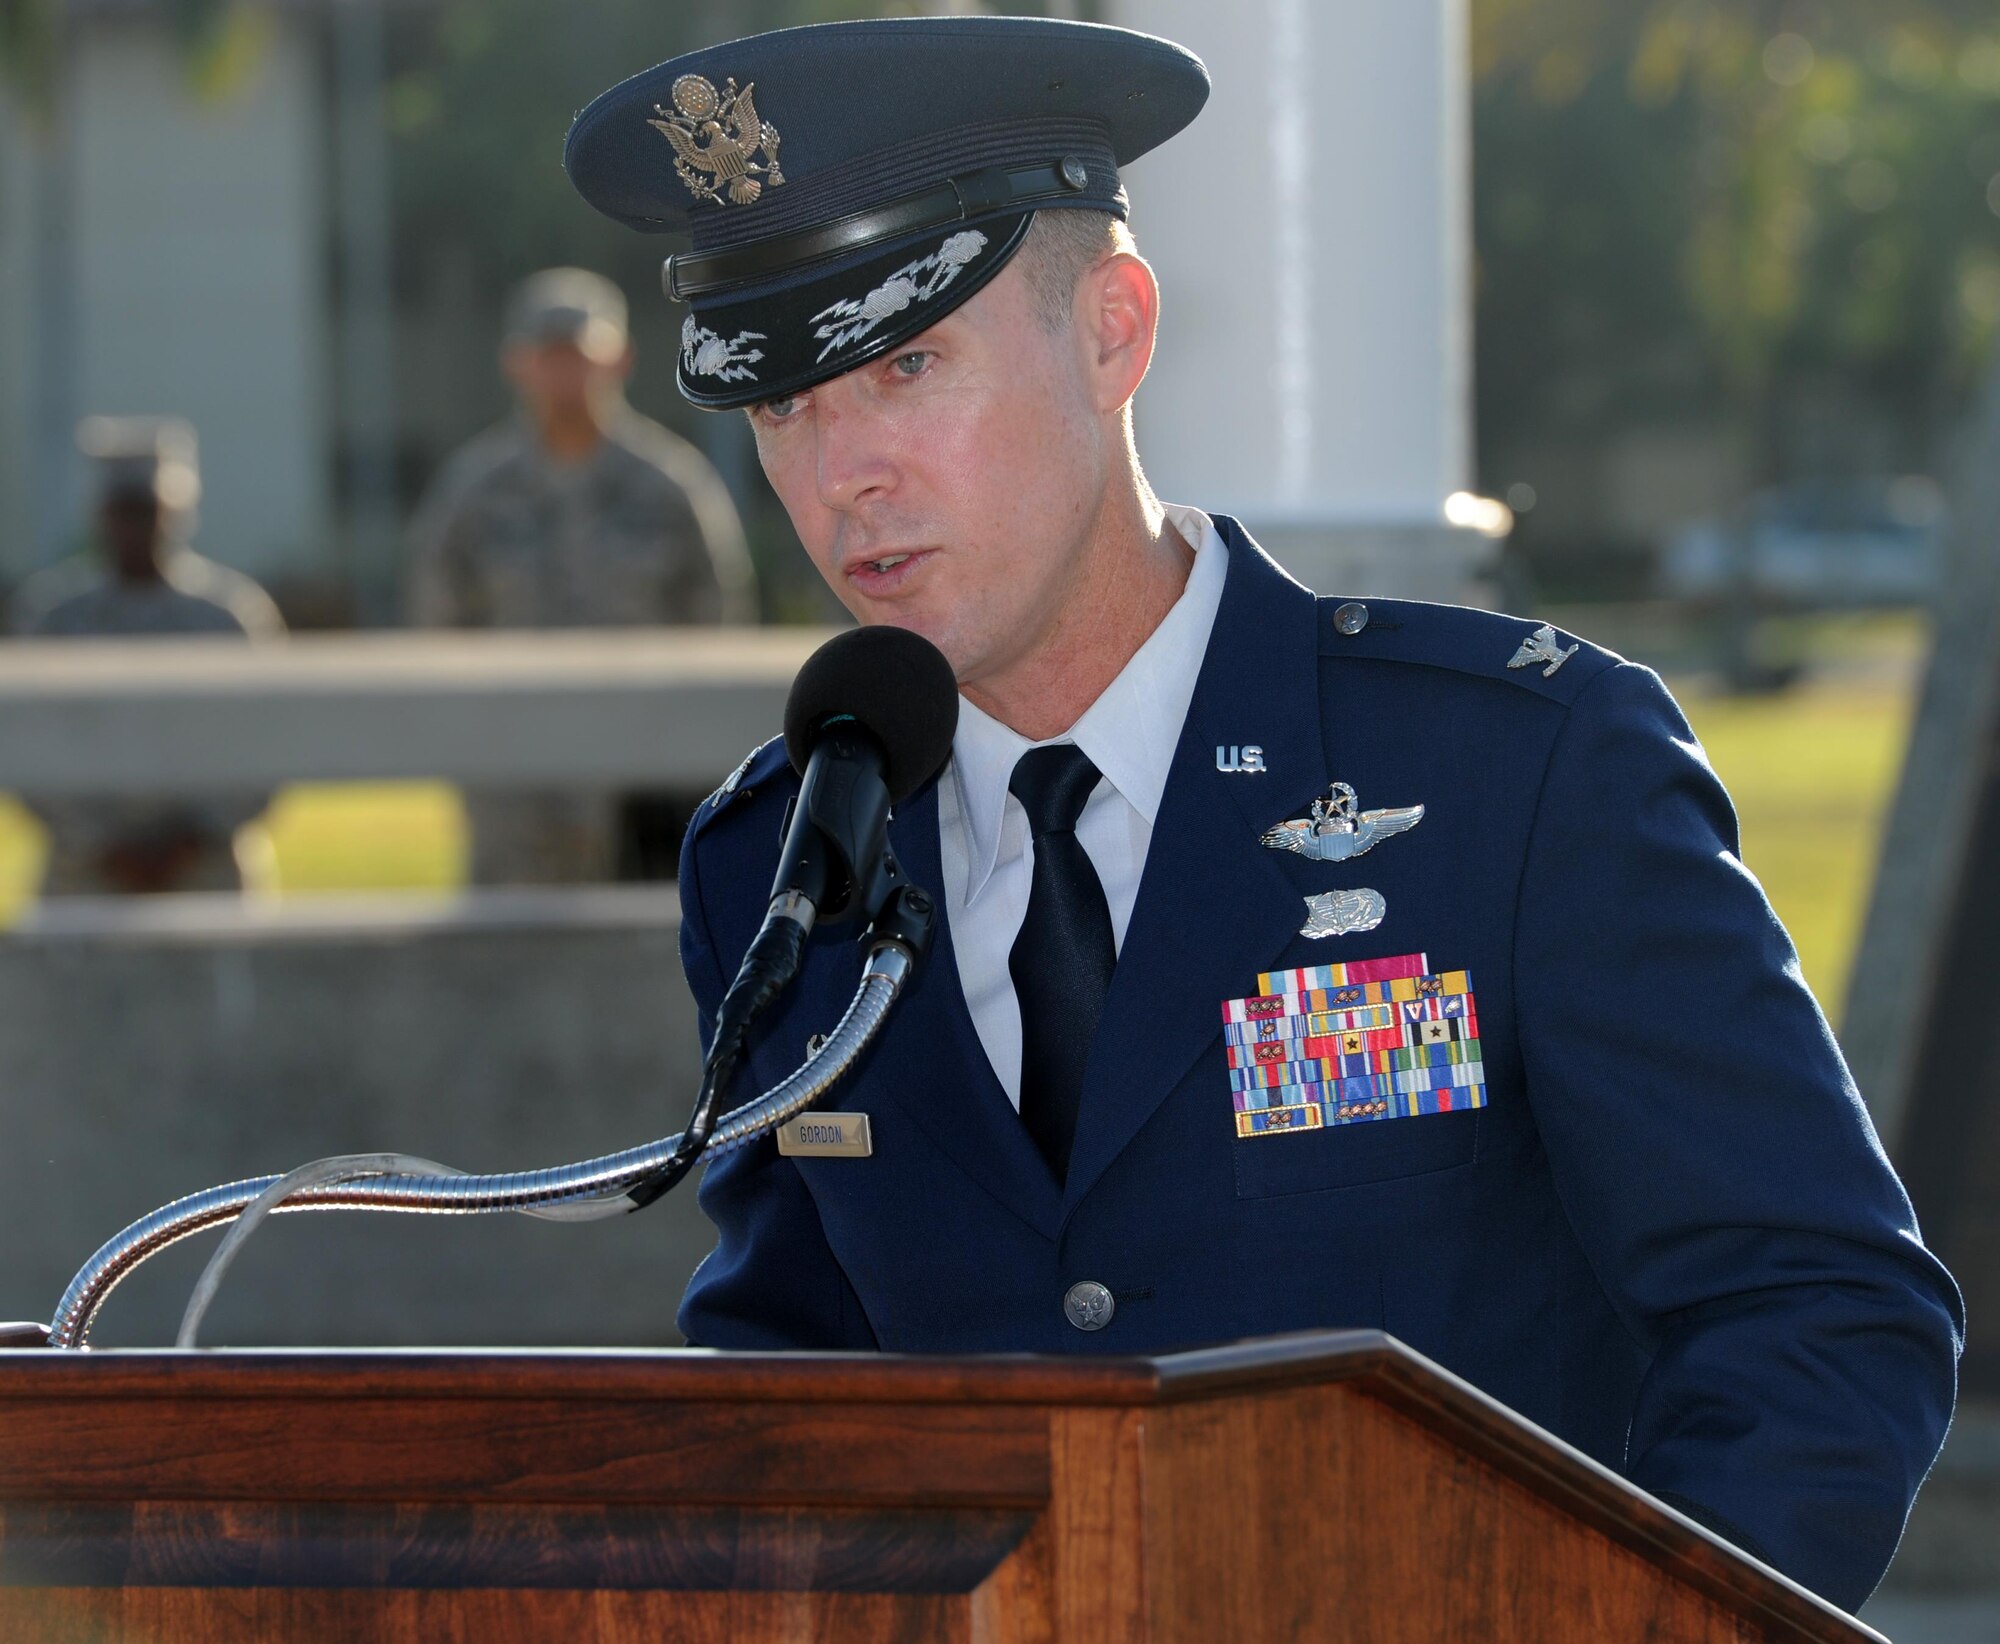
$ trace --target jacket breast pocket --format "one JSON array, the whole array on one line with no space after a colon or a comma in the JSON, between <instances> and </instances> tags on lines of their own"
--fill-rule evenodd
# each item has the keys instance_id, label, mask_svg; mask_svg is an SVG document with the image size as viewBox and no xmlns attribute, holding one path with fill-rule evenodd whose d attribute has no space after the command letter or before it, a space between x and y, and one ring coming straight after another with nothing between
<instances>
[{"instance_id":1,"label":"jacket breast pocket","mask_svg":"<svg viewBox=\"0 0 2000 1644\"><path fill-rule=\"evenodd\" d=\"M1468 1164L1476 1160L1483 1107L1425 1114L1303 1130L1287 1134L1266 1133L1237 1138L1232 1144L1236 1192L1239 1199L1265 1198L1359 1186L1428 1174Z\"/></svg>"}]
</instances>

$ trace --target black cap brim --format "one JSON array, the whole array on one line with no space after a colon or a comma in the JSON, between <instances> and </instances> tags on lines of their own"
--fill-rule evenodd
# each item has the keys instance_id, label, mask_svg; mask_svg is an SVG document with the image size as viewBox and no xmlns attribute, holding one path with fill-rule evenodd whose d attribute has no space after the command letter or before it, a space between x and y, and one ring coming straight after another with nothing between
<instances>
[{"instance_id":1,"label":"black cap brim","mask_svg":"<svg viewBox=\"0 0 2000 1644\"><path fill-rule=\"evenodd\" d=\"M1035 213L1026 212L911 237L829 269L810 269L788 280L698 302L683 326L677 381L686 399L711 410L740 407L798 392L873 360L937 323L991 281L1019 248Z\"/></svg>"}]
</instances>

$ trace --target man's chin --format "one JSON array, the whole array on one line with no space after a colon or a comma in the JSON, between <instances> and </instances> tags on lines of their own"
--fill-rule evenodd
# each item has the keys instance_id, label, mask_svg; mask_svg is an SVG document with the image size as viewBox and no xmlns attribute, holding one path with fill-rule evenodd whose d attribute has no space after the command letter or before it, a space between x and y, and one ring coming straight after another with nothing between
<instances>
[{"instance_id":1,"label":"man's chin","mask_svg":"<svg viewBox=\"0 0 2000 1644\"><path fill-rule=\"evenodd\" d=\"M854 614L863 626L892 626L912 632L929 641L941 651L953 668L955 676L963 685L967 669L967 648L958 627L947 619L904 605L877 605Z\"/></svg>"}]
</instances>

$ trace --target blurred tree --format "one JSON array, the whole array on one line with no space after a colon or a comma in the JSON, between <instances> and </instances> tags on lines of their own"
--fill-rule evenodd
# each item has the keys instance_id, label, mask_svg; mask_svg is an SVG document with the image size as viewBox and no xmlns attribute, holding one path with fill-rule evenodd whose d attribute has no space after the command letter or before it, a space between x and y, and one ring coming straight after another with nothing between
<instances>
[{"instance_id":1,"label":"blurred tree","mask_svg":"<svg viewBox=\"0 0 2000 1644\"><path fill-rule=\"evenodd\" d=\"M524 272L558 261L644 265L646 285L656 280L660 248L585 207L561 172L561 145L573 114L598 91L651 64L696 46L767 30L857 16L963 10L1045 13L1065 7L1033 4L963 5L872 3L868 0L696 0L666 9L637 0L570 0L559 8L540 0L445 0L445 4L397 12L388 116L395 141L399 228L415 254L426 240L479 250L494 269Z\"/></svg>"},{"instance_id":2,"label":"blurred tree","mask_svg":"<svg viewBox=\"0 0 2000 1644\"><path fill-rule=\"evenodd\" d=\"M55 0L0 0L0 82L38 114L45 113L54 77L55 43Z\"/></svg>"},{"instance_id":3,"label":"blurred tree","mask_svg":"<svg viewBox=\"0 0 2000 1644\"><path fill-rule=\"evenodd\" d=\"M254 0L158 0L158 10L164 15L181 50L191 84L200 96L226 95L252 67L270 27L269 6ZM64 8L62 0L0 0L0 82L10 87L37 116L46 116L57 88L56 73Z\"/></svg>"},{"instance_id":4,"label":"blurred tree","mask_svg":"<svg viewBox=\"0 0 2000 1644\"><path fill-rule=\"evenodd\" d=\"M1821 459L1793 437L1804 410L1840 400L1862 408L1893 463L1934 467L2000 319L2000 18L1981 0L1627 0L1474 0L1480 427L1496 463L1486 483L1505 484L1520 447L1536 438L1600 438L1620 424L1674 417L1745 424L1759 479L1772 480Z\"/></svg>"}]
</instances>

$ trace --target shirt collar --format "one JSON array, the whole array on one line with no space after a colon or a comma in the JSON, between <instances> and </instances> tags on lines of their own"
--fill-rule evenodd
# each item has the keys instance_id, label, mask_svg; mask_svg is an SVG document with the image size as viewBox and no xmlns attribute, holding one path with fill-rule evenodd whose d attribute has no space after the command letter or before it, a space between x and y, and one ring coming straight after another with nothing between
<instances>
[{"instance_id":1,"label":"shirt collar","mask_svg":"<svg viewBox=\"0 0 2000 1644\"><path fill-rule=\"evenodd\" d=\"M1165 504L1166 517L1194 549L1195 560L1180 598L1116 677L1067 732L1035 744L961 697L951 770L964 829L968 864L967 903L977 899L998 863L1011 774L1021 755L1034 746L1074 742L1151 828L1157 815L1222 595L1229 555L1208 515L1190 506Z\"/></svg>"}]
</instances>

